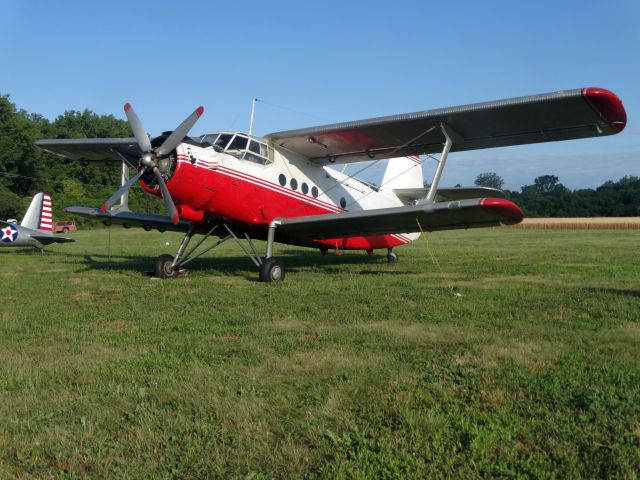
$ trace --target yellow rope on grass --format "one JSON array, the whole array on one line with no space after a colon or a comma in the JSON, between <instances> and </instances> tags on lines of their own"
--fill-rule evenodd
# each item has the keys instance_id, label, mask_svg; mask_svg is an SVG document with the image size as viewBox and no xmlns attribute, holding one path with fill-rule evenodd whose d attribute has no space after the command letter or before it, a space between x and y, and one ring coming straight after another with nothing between
<instances>
[{"instance_id":1,"label":"yellow rope on grass","mask_svg":"<svg viewBox=\"0 0 640 480\"><path fill-rule=\"evenodd\" d=\"M453 284L450 279L448 275L446 275L436 257L431 247L430 242L417 216L416 221L421 233L423 238L425 239L424 244L427 251L433 262L437 267L442 277L447 284L449 288L454 296L458 297L463 296Z\"/></svg>"}]
</instances>

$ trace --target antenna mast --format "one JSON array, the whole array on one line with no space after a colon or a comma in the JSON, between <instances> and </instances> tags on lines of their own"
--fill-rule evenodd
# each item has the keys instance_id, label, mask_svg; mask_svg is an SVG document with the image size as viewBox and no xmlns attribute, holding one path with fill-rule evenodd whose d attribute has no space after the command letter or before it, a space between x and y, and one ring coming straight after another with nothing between
<instances>
[{"instance_id":1,"label":"antenna mast","mask_svg":"<svg viewBox=\"0 0 640 480\"><path fill-rule=\"evenodd\" d=\"M252 106L250 120L249 131L249 135L252 135L253 126L255 109L257 101L261 101L257 98L253 98L252 102Z\"/></svg>"}]
</instances>

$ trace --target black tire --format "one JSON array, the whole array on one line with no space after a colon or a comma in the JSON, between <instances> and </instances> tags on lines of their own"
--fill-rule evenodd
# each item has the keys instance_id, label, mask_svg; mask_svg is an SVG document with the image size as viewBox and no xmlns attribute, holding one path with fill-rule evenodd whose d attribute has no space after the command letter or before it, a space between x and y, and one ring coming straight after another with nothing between
<instances>
[{"instance_id":1,"label":"black tire","mask_svg":"<svg viewBox=\"0 0 640 480\"><path fill-rule=\"evenodd\" d=\"M262 282L279 282L283 280L285 276L285 272L284 263L279 259L272 257L267 259L266 259L260 268L259 279Z\"/></svg>"},{"instance_id":2,"label":"black tire","mask_svg":"<svg viewBox=\"0 0 640 480\"><path fill-rule=\"evenodd\" d=\"M163 254L158 257L156 261L154 270L156 276L163 279L174 278L177 274L176 270L172 269L172 264L174 259L171 255Z\"/></svg>"},{"instance_id":3,"label":"black tire","mask_svg":"<svg viewBox=\"0 0 640 480\"><path fill-rule=\"evenodd\" d=\"M387 255L388 264L389 263L395 263L398 261L398 257L396 253L392 252Z\"/></svg>"},{"instance_id":4,"label":"black tire","mask_svg":"<svg viewBox=\"0 0 640 480\"><path fill-rule=\"evenodd\" d=\"M67 227L63 227L62 232L63 233L65 234L68 233L69 229Z\"/></svg>"}]
</instances>

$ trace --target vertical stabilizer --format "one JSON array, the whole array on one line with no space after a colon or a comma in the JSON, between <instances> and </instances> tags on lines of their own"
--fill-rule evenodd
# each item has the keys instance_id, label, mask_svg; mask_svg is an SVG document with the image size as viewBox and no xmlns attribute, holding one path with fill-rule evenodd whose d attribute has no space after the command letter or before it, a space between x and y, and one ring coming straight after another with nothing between
<instances>
[{"instance_id":1,"label":"vertical stabilizer","mask_svg":"<svg viewBox=\"0 0 640 480\"><path fill-rule=\"evenodd\" d=\"M48 194L40 192L35 195L34 196L20 225L28 228L51 232L53 227L52 220L52 209L51 200Z\"/></svg>"},{"instance_id":2,"label":"vertical stabilizer","mask_svg":"<svg viewBox=\"0 0 640 480\"><path fill-rule=\"evenodd\" d=\"M382 181L381 186L381 190L391 191L395 189L423 188L423 178L421 162L419 156L410 156L406 157L402 157L389 159Z\"/></svg>"}]
</instances>

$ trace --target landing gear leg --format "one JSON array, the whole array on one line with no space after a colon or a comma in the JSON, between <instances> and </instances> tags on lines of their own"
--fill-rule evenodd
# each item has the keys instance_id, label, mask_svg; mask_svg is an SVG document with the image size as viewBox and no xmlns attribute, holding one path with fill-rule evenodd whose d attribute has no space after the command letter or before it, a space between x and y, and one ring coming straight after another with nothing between
<instances>
[{"instance_id":1,"label":"landing gear leg","mask_svg":"<svg viewBox=\"0 0 640 480\"><path fill-rule=\"evenodd\" d=\"M392 248L388 248L388 250L387 259L388 263L394 263L398 261L398 255L392 251Z\"/></svg>"},{"instance_id":2,"label":"landing gear leg","mask_svg":"<svg viewBox=\"0 0 640 480\"><path fill-rule=\"evenodd\" d=\"M267 251L265 259L260 266L259 280L262 282L278 282L283 280L285 275L285 269L283 261L272 256L273 252L273 244L275 241L275 229L280 225L280 221L277 219L272 221L269 226L267 241Z\"/></svg>"},{"instance_id":3,"label":"landing gear leg","mask_svg":"<svg viewBox=\"0 0 640 480\"><path fill-rule=\"evenodd\" d=\"M285 275L285 270L283 261L272 256L273 244L275 240L275 228L280 224L278 220L274 220L269 227L267 247L267 253L264 260L259 256L248 233L243 234L249 246L248 250L233 231L230 226L224 223L214 225L195 246L186 251L188 245L195 232L193 228L188 229L174 259L171 255L161 255L156 261L154 270L157 277L162 278L173 278L181 272L187 264L231 238L235 240L242 250L259 270L259 280L263 282L277 282L283 280ZM206 248L200 249L199 253L194 253L220 227L224 228L228 233Z\"/></svg>"}]
</instances>

